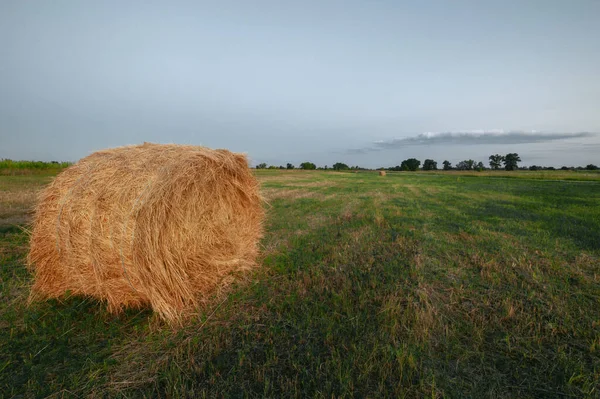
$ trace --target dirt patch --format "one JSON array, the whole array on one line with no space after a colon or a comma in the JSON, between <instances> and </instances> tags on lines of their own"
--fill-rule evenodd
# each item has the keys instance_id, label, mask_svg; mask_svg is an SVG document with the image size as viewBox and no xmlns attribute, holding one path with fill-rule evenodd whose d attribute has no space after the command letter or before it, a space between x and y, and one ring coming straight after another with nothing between
<instances>
[{"instance_id":1,"label":"dirt patch","mask_svg":"<svg viewBox=\"0 0 600 399\"><path fill-rule=\"evenodd\" d=\"M358 200L354 199L345 203L344 207L340 210L339 218L343 220L349 220L353 218L355 208L358 203Z\"/></svg>"},{"instance_id":2,"label":"dirt patch","mask_svg":"<svg viewBox=\"0 0 600 399\"><path fill-rule=\"evenodd\" d=\"M0 228L7 226L23 225L28 224L30 223L31 219L31 215L29 214L14 214L16 215L12 215L4 217L0 217Z\"/></svg>"},{"instance_id":3,"label":"dirt patch","mask_svg":"<svg viewBox=\"0 0 600 399\"><path fill-rule=\"evenodd\" d=\"M21 191L0 191L0 226L6 226L23 224L29 222L37 197L38 190L32 189Z\"/></svg>"}]
</instances>

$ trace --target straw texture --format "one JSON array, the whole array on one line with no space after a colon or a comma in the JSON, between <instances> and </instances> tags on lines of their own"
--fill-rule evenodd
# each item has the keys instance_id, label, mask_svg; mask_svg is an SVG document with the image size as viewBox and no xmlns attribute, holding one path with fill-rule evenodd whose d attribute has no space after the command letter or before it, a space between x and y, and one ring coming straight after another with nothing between
<instances>
[{"instance_id":1,"label":"straw texture","mask_svg":"<svg viewBox=\"0 0 600 399\"><path fill-rule=\"evenodd\" d=\"M245 155L195 146L147 144L123 147L96 152L63 171L41 194L35 211L28 260L35 277L30 300L62 296L68 290L74 294L87 295L106 301L110 311L117 312L126 307L151 306L163 319L174 321L189 313L223 284L232 273L252 268L255 264L264 216L258 183L249 168Z\"/></svg>"}]
</instances>

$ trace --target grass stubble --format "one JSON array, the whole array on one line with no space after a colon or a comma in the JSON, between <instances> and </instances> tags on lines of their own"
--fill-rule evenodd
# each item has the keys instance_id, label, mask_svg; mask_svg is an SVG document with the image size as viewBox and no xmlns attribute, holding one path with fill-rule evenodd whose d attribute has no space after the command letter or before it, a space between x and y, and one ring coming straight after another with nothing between
<instances>
[{"instance_id":1,"label":"grass stubble","mask_svg":"<svg viewBox=\"0 0 600 399\"><path fill-rule=\"evenodd\" d=\"M182 328L170 329L148 310L131 310L117 316L107 312L104 305L88 298L70 296L25 307L31 278L24 265L29 240L22 227L32 206L30 193L49 181L47 176L0 176L0 397L27 396L191 396L438 397L598 397L600 381L600 239L600 180L572 181L560 175L517 173L513 179L497 174L388 173L384 180L375 173L261 171L257 173L269 205L266 235L262 242L262 267L233 284L228 295L220 295L200 310L200 317Z\"/></svg>"}]
</instances>

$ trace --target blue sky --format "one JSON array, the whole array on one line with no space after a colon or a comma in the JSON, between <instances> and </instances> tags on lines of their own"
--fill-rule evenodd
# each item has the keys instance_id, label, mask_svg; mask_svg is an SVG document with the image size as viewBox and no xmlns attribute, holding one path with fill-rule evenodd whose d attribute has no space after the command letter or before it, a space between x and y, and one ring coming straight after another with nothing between
<instances>
[{"instance_id":1,"label":"blue sky","mask_svg":"<svg viewBox=\"0 0 600 399\"><path fill-rule=\"evenodd\" d=\"M395 165L410 157L457 161L470 158L485 161L491 153L519 152L525 164L563 165L600 164L600 23L600 0L555 1L424 1L345 1L91 2L69 1L42 2L0 1L0 157L16 159L76 160L98 149L147 141L195 144L246 152L254 163L284 164L311 161L324 165L338 161L372 167Z\"/></svg>"}]
</instances>

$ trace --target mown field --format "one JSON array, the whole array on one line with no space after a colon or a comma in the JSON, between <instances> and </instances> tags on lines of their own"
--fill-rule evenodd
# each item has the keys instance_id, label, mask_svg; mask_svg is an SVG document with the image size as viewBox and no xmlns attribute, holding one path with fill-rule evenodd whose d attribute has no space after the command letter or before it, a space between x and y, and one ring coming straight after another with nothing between
<instances>
[{"instance_id":1,"label":"mown field","mask_svg":"<svg viewBox=\"0 0 600 399\"><path fill-rule=\"evenodd\" d=\"M600 174L522 173L390 173L383 178L372 172L354 173L283 171L257 171L269 204L261 267L232 286L228 296L215 298L192 323L173 331L146 310L131 310L116 316L107 313L102 304L88 298L73 297L25 306L31 277L23 263L28 248L25 227L37 190L52 177L35 175L0 176L0 397L372 397L522 397L600 397Z\"/></svg>"}]
</instances>

